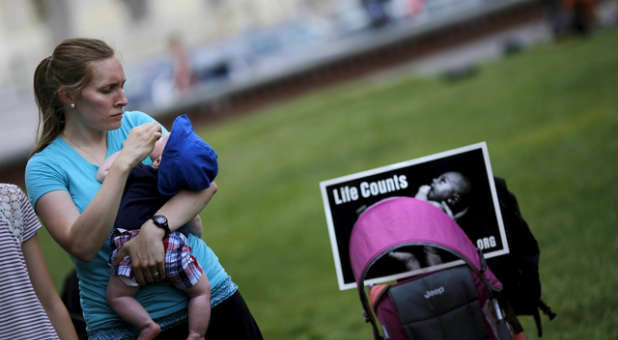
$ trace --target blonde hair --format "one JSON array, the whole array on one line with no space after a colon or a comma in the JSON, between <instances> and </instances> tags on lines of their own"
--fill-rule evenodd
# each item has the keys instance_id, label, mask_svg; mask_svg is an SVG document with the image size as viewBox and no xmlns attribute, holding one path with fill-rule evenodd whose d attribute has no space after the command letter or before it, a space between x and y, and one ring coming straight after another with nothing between
<instances>
[{"instance_id":1,"label":"blonde hair","mask_svg":"<svg viewBox=\"0 0 618 340\"><path fill-rule=\"evenodd\" d=\"M30 156L42 150L61 134L65 126L66 119L65 112L65 107L58 95L59 88L64 87L71 92L81 90L91 79L92 73L89 67L90 62L106 59L114 56L114 50L103 41L97 39L81 38L64 39L54 50L51 56L45 58L40 62L35 71L33 80L35 97L39 112L39 119L37 127L37 141Z\"/></svg>"}]
</instances>

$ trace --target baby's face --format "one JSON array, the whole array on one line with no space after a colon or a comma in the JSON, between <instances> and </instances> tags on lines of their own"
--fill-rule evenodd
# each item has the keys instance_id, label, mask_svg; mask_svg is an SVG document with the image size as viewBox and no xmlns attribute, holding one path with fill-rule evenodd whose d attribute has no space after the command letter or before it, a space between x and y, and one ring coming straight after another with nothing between
<instances>
[{"instance_id":1,"label":"baby's face","mask_svg":"<svg viewBox=\"0 0 618 340\"><path fill-rule=\"evenodd\" d=\"M170 133L167 133L158 139L155 143L153 150L150 155L150 157L153 163L153 168L158 168L160 164L163 151L166 145L169 138Z\"/></svg>"},{"instance_id":2,"label":"baby's face","mask_svg":"<svg viewBox=\"0 0 618 340\"><path fill-rule=\"evenodd\" d=\"M446 173L434 179L431 185L431 189L428 194L428 198L431 200L440 201L446 200L448 198L456 192L458 188L457 181L457 175L452 173Z\"/></svg>"}]
</instances>

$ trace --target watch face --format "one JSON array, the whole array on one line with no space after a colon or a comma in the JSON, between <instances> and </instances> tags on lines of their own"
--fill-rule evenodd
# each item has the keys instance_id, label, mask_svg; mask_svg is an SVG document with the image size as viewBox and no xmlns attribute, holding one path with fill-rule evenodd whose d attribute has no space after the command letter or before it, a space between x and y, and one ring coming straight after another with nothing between
<instances>
[{"instance_id":1,"label":"watch face","mask_svg":"<svg viewBox=\"0 0 618 340\"><path fill-rule=\"evenodd\" d=\"M167 218L164 216L160 215L157 215L153 216L153 221L158 225L167 225Z\"/></svg>"}]
</instances>

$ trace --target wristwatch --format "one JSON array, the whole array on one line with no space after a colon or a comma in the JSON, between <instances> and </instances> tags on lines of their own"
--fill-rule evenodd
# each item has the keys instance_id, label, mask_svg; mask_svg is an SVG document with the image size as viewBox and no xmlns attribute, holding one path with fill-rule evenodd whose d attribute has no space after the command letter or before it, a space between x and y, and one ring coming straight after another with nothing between
<instances>
[{"instance_id":1,"label":"wristwatch","mask_svg":"<svg viewBox=\"0 0 618 340\"><path fill-rule=\"evenodd\" d=\"M165 234L163 238L167 237L169 235L170 231L167 218L163 215L155 215L151 218L156 226L164 230Z\"/></svg>"}]
</instances>

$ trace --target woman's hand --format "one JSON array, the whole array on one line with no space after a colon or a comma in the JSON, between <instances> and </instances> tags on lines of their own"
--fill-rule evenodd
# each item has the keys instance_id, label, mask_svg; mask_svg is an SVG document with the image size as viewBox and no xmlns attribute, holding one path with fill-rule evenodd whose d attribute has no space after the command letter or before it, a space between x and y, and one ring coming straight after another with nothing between
<instances>
[{"instance_id":1,"label":"woman's hand","mask_svg":"<svg viewBox=\"0 0 618 340\"><path fill-rule=\"evenodd\" d=\"M164 230L156 226L150 218L141 226L139 234L133 239L125 243L116 256L113 264L117 265L123 257L129 255L131 259L131 265L137 282L141 285L165 279L164 252L163 244L162 240L165 234ZM200 190L183 190L164 204L155 214L158 215L163 215L167 217L170 230L174 231L195 217L210 200L217 191L219 187L212 181L208 189Z\"/></svg>"},{"instance_id":2,"label":"woman's hand","mask_svg":"<svg viewBox=\"0 0 618 340\"><path fill-rule=\"evenodd\" d=\"M158 123L153 122L140 125L132 129L129 135L123 144L123 146L114 164L119 162L130 169L134 167L151 153L157 140L161 137L162 132L161 127Z\"/></svg>"},{"instance_id":3,"label":"woman's hand","mask_svg":"<svg viewBox=\"0 0 618 340\"><path fill-rule=\"evenodd\" d=\"M129 255L131 259L131 264L137 283L143 285L159 281L165 279L164 250L162 239L165 234L163 230L159 228L150 219L141 227L139 235L125 243L116 256L114 265L117 265L124 256Z\"/></svg>"}]
</instances>

